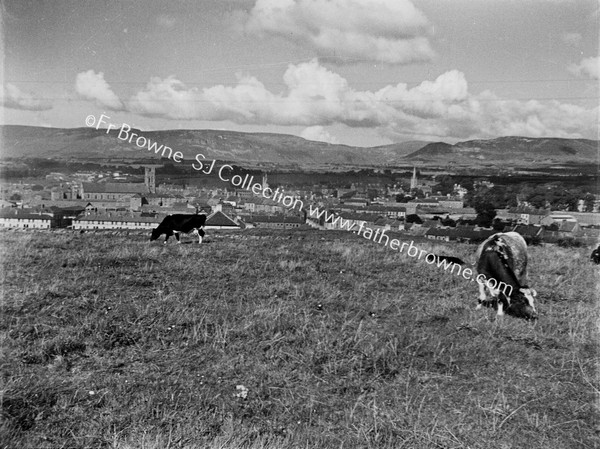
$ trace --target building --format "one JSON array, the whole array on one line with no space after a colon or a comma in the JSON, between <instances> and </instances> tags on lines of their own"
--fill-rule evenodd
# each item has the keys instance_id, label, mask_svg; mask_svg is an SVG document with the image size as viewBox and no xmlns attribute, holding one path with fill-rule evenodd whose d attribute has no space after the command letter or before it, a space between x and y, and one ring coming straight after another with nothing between
<instances>
[{"instance_id":1,"label":"building","mask_svg":"<svg viewBox=\"0 0 600 449\"><path fill-rule=\"evenodd\" d=\"M546 216L541 220L540 224L548 226L555 224L559 225L564 222L577 223L577 219L572 215L568 214L554 213L554 212Z\"/></svg>"},{"instance_id":2,"label":"building","mask_svg":"<svg viewBox=\"0 0 600 449\"><path fill-rule=\"evenodd\" d=\"M550 214L550 211L543 209L537 209L525 207L514 208L497 210L497 218L514 221L520 224L530 225L531 224L542 224L542 220Z\"/></svg>"},{"instance_id":3,"label":"building","mask_svg":"<svg viewBox=\"0 0 600 449\"><path fill-rule=\"evenodd\" d=\"M0 228L7 228L38 229L50 229L57 226L56 219L52 213L46 212L39 212L29 209L5 208L0 210Z\"/></svg>"},{"instance_id":4,"label":"building","mask_svg":"<svg viewBox=\"0 0 600 449\"><path fill-rule=\"evenodd\" d=\"M129 204L131 197L137 194L143 196L148 193L146 184L138 183L82 183L82 200L91 201L97 200L102 201L109 201L120 202Z\"/></svg>"},{"instance_id":5,"label":"building","mask_svg":"<svg viewBox=\"0 0 600 449\"><path fill-rule=\"evenodd\" d=\"M258 215L256 216L249 217L247 221L258 228L283 229L293 229L298 228L305 224L303 219L297 216L275 215Z\"/></svg>"},{"instance_id":6,"label":"building","mask_svg":"<svg viewBox=\"0 0 600 449\"><path fill-rule=\"evenodd\" d=\"M205 229L228 230L239 230L244 228L246 226L244 224L235 220L223 212L221 211L215 211L207 217L205 225Z\"/></svg>"},{"instance_id":7,"label":"building","mask_svg":"<svg viewBox=\"0 0 600 449\"><path fill-rule=\"evenodd\" d=\"M114 214L91 214L73 220L72 226L74 230L114 230L118 229L137 230L151 230L157 227L165 216L147 216L126 214L122 215Z\"/></svg>"}]
</instances>

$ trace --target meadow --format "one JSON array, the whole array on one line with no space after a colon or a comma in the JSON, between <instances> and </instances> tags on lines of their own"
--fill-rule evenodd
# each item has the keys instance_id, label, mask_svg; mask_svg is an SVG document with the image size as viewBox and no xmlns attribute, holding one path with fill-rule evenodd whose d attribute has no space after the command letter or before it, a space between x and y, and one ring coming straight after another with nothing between
<instances>
[{"instance_id":1,"label":"meadow","mask_svg":"<svg viewBox=\"0 0 600 449\"><path fill-rule=\"evenodd\" d=\"M2 422L0 426L0 447L152 449L173 448L395 448L600 448L598 353L598 267L589 263L590 248L530 247L530 283L538 292L539 321L532 323L506 316L498 320L492 309L475 311L478 293L476 284L347 232L249 230L242 233L209 232L203 245L148 242L149 233L16 231L0 231L2 246ZM476 245L421 242L419 248L473 262Z\"/></svg>"}]
</instances>

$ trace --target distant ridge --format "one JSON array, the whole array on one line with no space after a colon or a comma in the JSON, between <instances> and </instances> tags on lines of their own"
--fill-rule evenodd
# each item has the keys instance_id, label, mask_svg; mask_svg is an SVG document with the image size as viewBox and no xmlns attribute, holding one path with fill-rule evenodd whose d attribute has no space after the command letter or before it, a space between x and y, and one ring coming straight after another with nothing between
<instances>
[{"instance_id":1,"label":"distant ridge","mask_svg":"<svg viewBox=\"0 0 600 449\"><path fill-rule=\"evenodd\" d=\"M543 164L568 163L598 163L599 141L584 139L538 138L530 138L514 136L485 140L474 140L457 143L453 145L442 142L430 143L408 155L406 159L413 161L428 161L434 160L464 164L469 162L476 164L478 160L480 164L502 162L511 164L520 163L538 163Z\"/></svg>"},{"instance_id":2,"label":"distant ridge","mask_svg":"<svg viewBox=\"0 0 600 449\"><path fill-rule=\"evenodd\" d=\"M250 133L216 130L163 130L142 132L145 138L183 153L186 159L194 159L197 153L202 153L207 158L246 164L269 164L299 168L321 166L346 166L367 167L452 164L466 166L487 166L499 164L513 166L536 163L542 165L569 163L583 164L598 163L598 141L582 139L504 137L486 140L474 140L456 143L413 141L367 148L305 140L295 135L268 133ZM80 160L108 160L123 159L129 161L158 159L159 155L117 138L118 130L109 132L89 128L50 128L0 124L1 152L2 158L28 158L35 157Z\"/></svg>"}]
</instances>

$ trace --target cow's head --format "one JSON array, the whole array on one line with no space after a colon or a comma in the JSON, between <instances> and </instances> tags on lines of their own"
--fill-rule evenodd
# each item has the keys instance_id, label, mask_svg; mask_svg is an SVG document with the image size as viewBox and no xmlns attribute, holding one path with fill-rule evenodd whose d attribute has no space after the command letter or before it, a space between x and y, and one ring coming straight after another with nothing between
<instances>
[{"instance_id":1,"label":"cow's head","mask_svg":"<svg viewBox=\"0 0 600 449\"><path fill-rule=\"evenodd\" d=\"M506 311L507 314L518 318L523 318L527 320L536 320L538 317L537 312L535 308L534 299L537 295L536 291L528 287L523 286L513 294L510 300L510 304Z\"/></svg>"},{"instance_id":2,"label":"cow's head","mask_svg":"<svg viewBox=\"0 0 600 449\"><path fill-rule=\"evenodd\" d=\"M153 241L159 238L162 233L158 227L154 229L153 229L151 234L150 241Z\"/></svg>"}]
</instances>

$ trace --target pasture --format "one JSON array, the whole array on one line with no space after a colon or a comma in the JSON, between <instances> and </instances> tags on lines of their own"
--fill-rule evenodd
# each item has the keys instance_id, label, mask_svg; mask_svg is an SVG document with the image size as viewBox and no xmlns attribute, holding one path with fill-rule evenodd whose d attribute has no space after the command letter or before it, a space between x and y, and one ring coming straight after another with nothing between
<instances>
[{"instance_id":1,"label":"pasture","mask_svg":"<svg viewBox=\"0 0 600 449\"><path fill-rule=\"evenodd\" d=\"M530 247L530 282L537 291L539 320L534 324L506 316L498 321L491 309L476 311L478 285L347 232L252 231L236 234L208 232L203 245L148 242L149 234L2 231L2 297L3 385L0 447L149 449L178 448L499 448L591 448L600 446L598 395L598 267L588 263L590 249L565 249L552 246ZM474 245L415 242L419 247L473 262Z\"/></svg>"}]
</instances>

